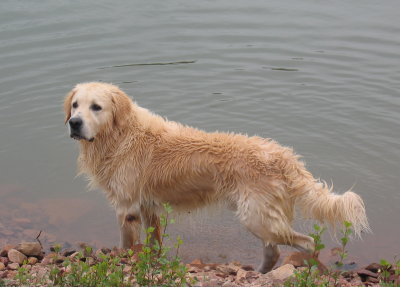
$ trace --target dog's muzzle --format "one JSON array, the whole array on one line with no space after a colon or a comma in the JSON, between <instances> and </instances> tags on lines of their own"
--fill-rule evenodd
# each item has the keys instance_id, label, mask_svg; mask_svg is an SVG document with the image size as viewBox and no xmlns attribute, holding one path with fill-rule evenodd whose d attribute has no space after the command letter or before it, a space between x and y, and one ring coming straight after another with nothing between
<instances>
[{"instance_id":1,"label":"dog's muzzle","mask_svg":"<svg viewBox=\"0 0 400 287\"><path fill-rule=\"evenodd\" d=\"M76 118L72 118L67 122L69 122L70 130L70 137L77 140L84 140L93 141L94 139L95 138L88 139L84 136L82 135L82 131L83 123L82 119L78 117L74 117Z\"/></svg>"}]
</instances>

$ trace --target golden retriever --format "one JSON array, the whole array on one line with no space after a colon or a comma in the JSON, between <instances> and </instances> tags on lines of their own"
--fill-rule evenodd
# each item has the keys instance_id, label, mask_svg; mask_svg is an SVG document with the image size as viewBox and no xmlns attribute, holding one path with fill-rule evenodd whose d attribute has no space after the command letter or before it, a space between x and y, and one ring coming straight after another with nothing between
<instances>
[{"instance_id":1,"label":"golden retriever","mask_svg":"<svg viewBox=\"0 0 400 287\"><path fill-rule=\"evenodd\" d=\"M313 238L294 231L291 226L295 215L294 207L298 206L304 216L334 225L346 221L352 222L356 235L369 228L362 199L355 193L348 191L341 195L334 194L327 186L314 178L291 148L283 147L273 140L230 133L210 133L167 120L140 107L115 85L105 83L91 82L76 85L64 100L65 121L69 128L70 136L80 141L80 152L78 163L80 172L87 175L92 186L101 187L115 208L120 228L121 247L128 248L140 239L141 225L155 227L155 237L160 237L159 214L163 203L168 203L176 210L187 210L218 202L224 202L234 210L241 223L263 243L263 259L258 271L265 273L272 269L279 257L278 245L288 245L310 252L315 248Z\"/></svg>"}]
</instances>

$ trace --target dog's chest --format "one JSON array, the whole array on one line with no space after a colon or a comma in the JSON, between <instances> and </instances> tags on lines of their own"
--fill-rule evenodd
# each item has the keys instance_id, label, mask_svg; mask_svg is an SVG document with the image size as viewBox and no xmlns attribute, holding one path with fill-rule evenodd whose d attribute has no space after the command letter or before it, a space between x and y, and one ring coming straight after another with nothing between
<instances>
[{"instance_id":1,"label":"dog's chest","mask_svg":"<svg viewBox=\"0 0 400 287\"><path fill-rule=\"evenodd\" d=\"M122 160L107 160L103 159L101 163L97 163L91 159L80 158L82 172L88 174L91 181L91 185L100 187L105 191L107 196L113 204L116 204L129 201L130 202L138 201L140 194L140 170L132 164L128 164Z\"/></svg>"},{"instance_id":2,"label":"dog's chest","mask_svg":"<svg viewBox=\"0 0 400 287\"><path fill-rule=\"evenodd\" d=\"M131 166L121 166L116 169L111 173L106 181L103 186L105 189L109 198L114 202L136 202L139 200L141 192L140 183L140 174L139 170Z\"/></svg>"}]
</instances>

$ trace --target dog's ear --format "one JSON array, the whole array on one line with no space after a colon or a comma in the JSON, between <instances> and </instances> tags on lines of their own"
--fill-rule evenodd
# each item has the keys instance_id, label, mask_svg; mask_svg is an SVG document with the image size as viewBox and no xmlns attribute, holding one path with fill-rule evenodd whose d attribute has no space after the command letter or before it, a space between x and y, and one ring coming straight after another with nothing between
<instances>
[{"instance_id":1,"label":"dog's ear","mask_svg":"<svg viewBox=\"0 0 400 287\"><path fill-rule=\"evenodd\" d=\"M64 102L64 111L65 115L64 124L66 124L70 118L71 116L71 105L72 99L76 92L73 88L66 96Z\"/></svg>"},{"instance_id":2,"label":"dog's ear","mask_svg":"<svg viewBox=\"0 0 400 287\"><path fill-rule=\"evenodd\" d=\"M113 110L112 108L113 118L113 124L117 127L121 127L125 126L128 120L131 115L132 109L132 102L130 98L123 92L121 90L117 89L117 90L113 91L112 96Z\"/></svg>"}]
</instances>

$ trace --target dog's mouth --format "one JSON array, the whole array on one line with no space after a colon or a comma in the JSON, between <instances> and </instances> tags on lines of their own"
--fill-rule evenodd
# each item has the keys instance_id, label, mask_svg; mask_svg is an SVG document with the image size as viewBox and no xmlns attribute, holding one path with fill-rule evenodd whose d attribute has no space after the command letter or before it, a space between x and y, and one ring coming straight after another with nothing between
<instances>
[{"instance_id":1,"label":"dog's mouth","mask_svg":"<svg viewBox=\"0 0 400 287\"><path fill-rule=\"evenodd\" d=\"M76 140L85 140L89 142L93 142L94 141L94 137L89 139L86 138L78 134L73 133L69 135L71 136L70 137Z\"/></svg>"}]
</instances>

